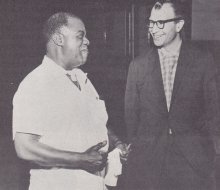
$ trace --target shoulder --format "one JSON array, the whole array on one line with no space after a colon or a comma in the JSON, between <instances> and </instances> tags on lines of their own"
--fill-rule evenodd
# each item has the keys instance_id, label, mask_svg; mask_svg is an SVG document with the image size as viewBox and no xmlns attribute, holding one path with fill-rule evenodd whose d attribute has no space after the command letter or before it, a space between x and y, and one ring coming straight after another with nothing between
<instances>
[{"instance_id":1,"label":"shoulder","mask_svg":"<svg viewBox=\"0 0 220 190\"><path fill-rule=\"evenodd\" d=\"M191 65L198 68L200 70L206 70L210 67L215 67L214 63L213 56L210 50L210 47L208 46L201 45L201 43L195 42L183 42L180 55L182 60L191 62Z\"/></svg>"},{"instance_id":2,"label":"shoulder","mask_svg":"<svg viewBox=\"0 0 220 190\"><path fill-rule=\"evenodd\" d=\"M201 60L207 57L212 57L212 55L209 47L207 46L202 45L198 42L183 42L183 48L187 50L189 55L193 56L193 57L198 59Z\"/></svg>"},{"instance_id":3,"label":"shoulder","mask_svg":"<svg viewBox=\"0 0 220 190\"><path fill-rule=\"evenodd\" d=\"M142 65L140 64L143 64L143 62L145 63L150 61L153 55L153 57L156 55L157 51L155 48L150 48L148 51L143 54L140 55L136 57L133 61L134 63Z\"/></svg>"},{"instance_id":4,"label":"shoulder","mask_svg":"<svg viewBox=\"0 0 220 190\"><path fill-rule=\"evenodd\" d=\"M42 89L44 88L45 84L46 72L42 65L43 64L41 64L27 75L21 82L18 87L17 92L16 90L16 95L23 96L28 97L26 96L31 96L35 95L39 93L39 91L43 91Z\"/></svg>"},{"instance_id":5,"label":"shoulder","mask_svg":"<svg viewBox=\"0 0 220 190\"><path fill-rule=\"evenodd\" d=\"M149 75L153 69L155 65L156 58L158 55L157 50L152 48L153 49L151 49L143 55L138 56L133 60L131 62L129 68L128 75L128 79L131 79L135 81L139 81L141 83L144 81L145 77ZM158 59L159 61L159 56Z\"/></svg>"},{"instance_id":6,"label":"shoulder","mask_svg":"<svg viewBox=\"0 0 220 190\"><path fill-rule=\"evenodd\" d=\"M183 44L184 50L182 56L185 60L186 61L190 61L191 69L194 69L197 73L201 73L205 75L216 75L218 69L217 68L217 64L215 64L214 59L209 46L205 46L200 43L196 42L192 42L190 43L185 43Z\"/></svg>"},{"instance_id":7,"label":"shoulder","mask_svg":"<svg viewBox=\"0 0 220 190\"><path fill-rule=\"evenodd\" d=\"M40 65L37 67L32 71L21 81L20 86L36 85L38 84L43 80L41 79L45 76L45 72L42 65Z\"/></svg>"},{"instance_id":8,"label":"shoulder","mask_svg":"<svg viewBox=\"0 0 220 190\"><path fill-rule=\"evenodd\" d=\"M154 62L157 55L157 50L155 48L151 48L144 54L142 54L133 59L130 64L130 67L133 67L139 70L143 70L143 69L147 68Z\"/></svg>"}]
</instances>

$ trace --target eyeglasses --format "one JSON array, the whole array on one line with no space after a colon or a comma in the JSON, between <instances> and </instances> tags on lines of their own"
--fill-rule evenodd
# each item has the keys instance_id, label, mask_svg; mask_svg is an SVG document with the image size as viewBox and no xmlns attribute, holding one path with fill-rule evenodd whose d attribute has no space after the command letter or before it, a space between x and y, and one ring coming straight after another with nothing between
<instances>
[{"instance_id":1,"label":"eyeglasses","mask_svg":"<svg viewBox=\"0 0 220 190\"><path fill-rule=\"evenodd\" d=\"M176 21L184 19L182 17L178 17L176 18L164 20L152 21L154 20L148 20L147 25L148 28L153 28L155 24L156 24L159 29L163 29L165 25L165 23Z\"/></svg>"}]
</instances>

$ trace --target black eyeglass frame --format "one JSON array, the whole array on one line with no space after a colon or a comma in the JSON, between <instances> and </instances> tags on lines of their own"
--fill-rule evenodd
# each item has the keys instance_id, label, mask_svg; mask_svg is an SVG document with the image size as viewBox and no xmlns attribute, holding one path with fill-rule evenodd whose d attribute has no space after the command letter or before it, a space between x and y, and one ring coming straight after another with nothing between
<instances>
[{"instance_id":1,"label":"black eyeglass frame","mask_svg":"<svg viewBox=\"0 0 220 190\"><path fill-rule=\"evenodd\" d=\"M159 20L155 21L148 19L147 26L147 27L151 29L152 28L153 28L155 24L156 24L159 29L163 29L166 23L176 21L183 20L183 18L181 17L176 17L178 18L174 18L165 20ZM154 24L150 27L150 23Z\"/></svg>"}]
</instances>

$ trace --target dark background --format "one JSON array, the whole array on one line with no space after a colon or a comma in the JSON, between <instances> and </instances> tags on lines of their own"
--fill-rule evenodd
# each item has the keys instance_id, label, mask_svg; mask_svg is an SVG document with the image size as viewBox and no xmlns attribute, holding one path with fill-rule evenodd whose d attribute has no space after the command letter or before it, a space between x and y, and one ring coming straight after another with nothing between
<instances>
[{"instance_id":1,"label":"dark background","mask_svg":"<svg viewBox=\"0 0 220 190\"><path fill-rule=\"evenodd\" d=\"M18 159L14 150L12 138L12 98L20 82L27 74L41 63L45 50L41 35L41 30L43 22L54 13L60 11L70 11L81 17L84 21L87 29L87 34L90 41L90 53L87 64L82 68L88 75L100 95L106 102L107 110L109 114L109 124L118 136L125 140L126 130L123 119L123 113L124 95L127 71L130 61L137 55L146 52L150 46L150 41L147 36L146 20L150 13L150 7L154 0L67 0L0 0L0 156L0 190L27 190L29 178L28 169L28 164ZM197 15L204 14L204 9L205 5L200 3L206 0L187 0L182 0L185 4L188 17L185 29L185 38L194 40L199 45L209 49L213 53L216 63L219 67L219 58L220 42L212 39L203 37L202 39L193 39L192 33L195 35L198 30L195 23L200 22L203 24ZM219 172L220 164L216 163L216 169L217 184L220 175ZM193 7L198 7L198 1L204 8L196 9ZM120 179L118 190L123 182L123 179ZM205 8L208 13L212 11ZM215 0L211 0L215 3L219 3ZM215 12L214 17L219 13ZM201 10L200 14L196 11ZM213 32L214 28L209 29Z\"/></svg>"}]
</instances>

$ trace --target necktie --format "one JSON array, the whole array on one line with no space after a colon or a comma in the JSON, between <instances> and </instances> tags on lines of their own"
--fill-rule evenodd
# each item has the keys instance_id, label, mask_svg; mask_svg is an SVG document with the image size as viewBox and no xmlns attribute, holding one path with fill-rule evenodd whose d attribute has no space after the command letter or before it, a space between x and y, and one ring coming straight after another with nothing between
<instances>
[{"instance_id":1,"label":"necktie","mask_svg":"<svg viewBox=\"0 0 220 190\"><path fill-rule=\"evenodd\" d=\"M66 74L67 76L76 87L81 91L81 88L79 83L77 79L77 78L76 76L74 81L70 74L66 73L68 74Z\"/></svg>"}]
</instances>

